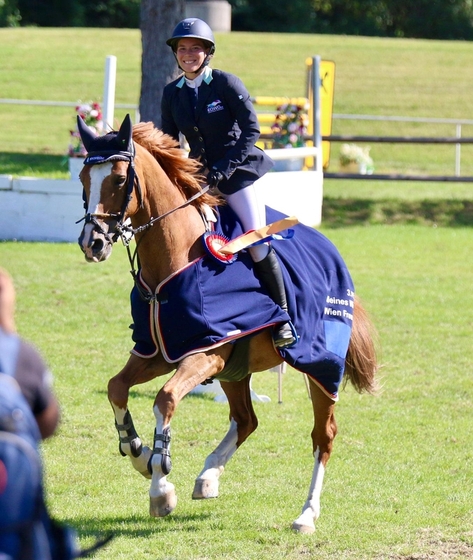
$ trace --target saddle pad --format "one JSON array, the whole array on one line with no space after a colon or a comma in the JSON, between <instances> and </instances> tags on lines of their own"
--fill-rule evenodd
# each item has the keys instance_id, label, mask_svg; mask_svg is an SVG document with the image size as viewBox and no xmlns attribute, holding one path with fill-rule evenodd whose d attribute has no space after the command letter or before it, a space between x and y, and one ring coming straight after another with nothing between
<instances>
[{"instance_id":1,"label":"saddle pad","mask_svg":"<svg viewBox=\"0 0 473 560\"><path fill-rule=\"evenodd\" d=\"M156 300L150 304L142 299L136 287L131 291L133 326L134 353L143 357L151 357L161 350L167 362L177 362L188 355L215 347L288 319L287 315L267 295L253 271L251 256L245 251L241 251L236 261L228 265L219 263L208 255L198 259L162 282L156 289ZM351 332L354 295L353 283L343 260L335 246L319 232L300 223L294 227L294 236L289 240L274 240L272 244L280 260L287 292L289 315L300 338L293 348L278 350L282 358L294 368L311 376L331 399L337 399ZM243 233L231 209L225 206L219 209L219 219L216 228L231 240ZM267 223L272 223L286 216L267 207Z\"/></svg>"}]
</instances>

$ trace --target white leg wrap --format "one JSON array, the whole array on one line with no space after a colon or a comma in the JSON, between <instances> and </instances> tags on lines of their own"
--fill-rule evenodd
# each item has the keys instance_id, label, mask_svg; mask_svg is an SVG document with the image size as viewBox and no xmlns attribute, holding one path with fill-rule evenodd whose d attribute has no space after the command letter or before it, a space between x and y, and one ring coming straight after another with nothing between
<instances>
[{"instance_id":1,"label":"white leg wrap","mask_svg":"<svg viewBox=\"0 0 473 560\"><path fill-rule=\"evenodd\" d=\"M198 499L213 498L218 496L219 482L219 477L223 472L226 464L234 454L237 448L237 442L238 438L236 422L232 419L230 423L230 427L227 433L221 442L213 452L206 458L203 469L196 480L193 495L193 499Z\"/></svg>"},{"instance_id":2,"label":"white leg wrap","mask_svg":"<svg viewBox=\"0 0 473 560\"><path fill-rule=\"evenodd\" d=\"M325 471L325 468L319 460L320 449L318 447L314 455L315 463L311 482L308 497L302 509L302 512L298 519L293 523L292 528L296 531L302 533L313 533L315 530L315 522L320 514L320 499Z\"/></svg>"}]
</instances>

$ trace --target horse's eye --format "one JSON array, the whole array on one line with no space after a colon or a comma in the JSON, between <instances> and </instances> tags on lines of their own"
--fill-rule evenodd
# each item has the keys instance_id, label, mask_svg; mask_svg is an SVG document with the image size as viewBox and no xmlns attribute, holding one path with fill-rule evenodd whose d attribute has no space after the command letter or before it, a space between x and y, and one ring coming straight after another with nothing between
<instances>
[{"instance_id":1,"label":"horse's eye","mask_svg":"<svg viewBox=\"0 0 473 560\"><path fill-rule=\"evenodd\" d=\"M123 187L126 183L126 179L127 179L126 175L115 175L115 183L118 188Z\"/></svg>"}]
</instances>

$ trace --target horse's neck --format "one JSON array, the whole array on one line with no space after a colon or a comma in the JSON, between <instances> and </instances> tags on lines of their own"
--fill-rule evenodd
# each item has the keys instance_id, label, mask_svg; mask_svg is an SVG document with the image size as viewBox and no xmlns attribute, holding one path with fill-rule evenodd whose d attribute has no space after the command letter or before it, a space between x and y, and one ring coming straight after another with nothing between
<instances>
[{"instance_id":1,"label":"horse's neck","mask_svg":"<svg viewBox=\"0 0 473 560\"><path fill-rule=\"evenodd\" d=\"M155 224L145 232L137 236L139 261L143 277L147 284L153 289L163 280L203 254L203 247L201 238L205 230L204 223L197 209L192 206L179 209ZM153 216L152 209L149 218Z\"/></svg>"}]
</instances>

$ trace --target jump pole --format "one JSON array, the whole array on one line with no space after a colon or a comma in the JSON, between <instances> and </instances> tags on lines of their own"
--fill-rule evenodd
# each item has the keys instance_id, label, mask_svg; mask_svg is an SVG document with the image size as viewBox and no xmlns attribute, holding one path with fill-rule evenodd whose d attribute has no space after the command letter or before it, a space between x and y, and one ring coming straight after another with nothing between
<instances>
[{"instance_id":1,"label":"jump pole","mask_svg":"<svg viewBox=\"0 0 473 560\"><path fill-rule=\"evenodd\" d=\"M310 100L313 106L312 116L313 120L313 126L314 146L319 150L318 155L315 160L315 170L319 171L322 167L322 146L321 123L321 103L320 88L321 84L320 73L320 67L321 57L317 55L312 57L312 67L311 78L312 82L311 86L312 92L312 100Z\"/></svg>"},{"instance_id":2,"label":"jump pole","mask_svg":"<svg viewBox=\"0 0 473 560\"><path fill-rule=\"evenodd\" d=\"M103 102L103 125L105 133L114 129L113 123L114 119L115 98L116 76L117 58L113 55L106 56L105 67Z\"/></svg>"}]
</instances>

